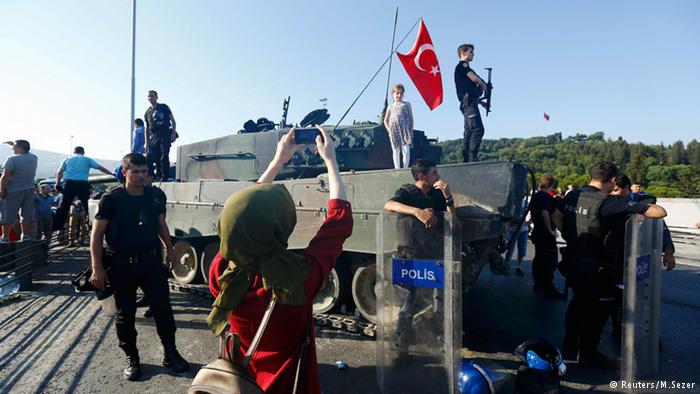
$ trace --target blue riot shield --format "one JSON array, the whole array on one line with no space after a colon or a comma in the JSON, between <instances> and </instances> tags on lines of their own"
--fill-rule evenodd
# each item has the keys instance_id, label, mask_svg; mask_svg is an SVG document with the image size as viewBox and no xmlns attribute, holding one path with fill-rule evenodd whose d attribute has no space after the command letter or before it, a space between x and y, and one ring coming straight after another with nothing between
<instances>
[{"instance_id":1,"label":"blue riot shield","mask_svg":"<svg viewBox=\"0 0 700 394\"><path fill-rule=\"evenodd\" d=\"M377 313L379 319L377 341L377 375L378 385L383 393L407 393L412 392L459 393L457 377L461 359L461 254L459 222L452 214L436 213L437 223L429 227L411 216L383 213L377 223Z\"/></svg>"}]
</instances>

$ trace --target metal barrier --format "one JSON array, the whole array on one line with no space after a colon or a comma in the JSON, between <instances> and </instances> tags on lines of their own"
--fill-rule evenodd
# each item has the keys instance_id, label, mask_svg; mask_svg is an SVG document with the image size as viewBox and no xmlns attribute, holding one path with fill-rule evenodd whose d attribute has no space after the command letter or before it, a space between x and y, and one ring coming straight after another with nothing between
<instances>
[{"instance_id":1,"label":"metal barrier","mask_svg":"<svg viewBox=\"0 0 700 394\"><path fill-rule=\"evenodd\" d=\"M72 230L77 232L81 229L72 229L67 226L62 230L53 232L50 239L36 240L27 240L0 244L0 284L6 286L15 282L20 282L20 290L30 290L31 286L31 277L33 272L36 267L46 263L50 250L54 252L59 252L65 249L73 246L68 243L69 235ZM85 230L86 238L89 238L89 230ZM10 275L14 276L7 280Z\"/></svg>"}]
</instances>

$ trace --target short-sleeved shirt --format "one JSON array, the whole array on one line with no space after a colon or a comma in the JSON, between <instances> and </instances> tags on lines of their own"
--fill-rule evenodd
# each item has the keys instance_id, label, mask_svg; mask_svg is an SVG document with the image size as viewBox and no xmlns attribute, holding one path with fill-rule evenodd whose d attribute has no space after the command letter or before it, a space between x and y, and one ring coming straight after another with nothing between
<instances>
[{"instance_id":1,"label":"short-sleeved shirt","mask_svg":"<svg viewBox=\"0 0 700 394\"><path fill-rule=\"evenodd\" d=\"M599 211L601 219L601 231L604 236L603 242L605 253L609 261L613 263L617 269L621 270L623 266L626 231L626 222L635 214L642 214L647 211L649 205L646 203L630 201L627 197L610 195L606 198L602 204Z\"/></svg>"},{"instance_id":2,"label":"short-sleeved shirt","mask_svg":"<svg viewBox=\"0 0 700 394\"><path fill-rule=\"evenodd\" d=\"M43 218L49 218L52 214L52 205L55 198L49 194L45 196L41 193L35 194L35 210L38 217Z\"/></svg>"},{"instance_id":3,"label":"short-sleeved shirt","mask_svg":"<svg viewBox=\"0 0 700 394\"><path fill-rule=\"evenodd\" d=\"M555 237L549 233L542 217L542 212L547 212L551 215L555 207L555 199L547 192L540 190L533 195L530 205L531 218L534 226L533 233L533 239L540 240L550 240ZM553 227L550 222L550 228L554 228Z\"/></svg>"},{"instance_id":4,"label":"short-sleeved shirt","mask_svg":"<svg viewBox=\"0 0 700 394\"><path fill-rule=\"evenodd\" d=\"M105 237L109 250L119 253L130 254L145 252L160 247L160 241L158 237L159 225L159 215L166 213L166 196L159 188L145 186L143 195L137 196L129 195L124 188L120 187L114 189L103 195L99 203L96 219L109 220Z\"/></svg>"},{"instance_id":5,"label":"short-sleeved shirt","mask_svg":"<svg viewBox=\"0 0 700 394\"><path fill-rule=\"evenodd\" d=\"M63 172L63 177L65 180L80 181L88 181L89 173L90 169L96 169L101 166L93 159L80 154L77 154L65 159L61 164L60 168Z\"/></svg>"},{"instance_id":6,"label":"short-sleeved shirt","mask_svg":"<svg viewBox=\"0 0 700 394\"><path fill-rule=\"evenodd\" d=\"M460 61L455 68L454 77L455 84L458 101L462 102L465 94L469 94L469 102L470 104L478 101L478 99L481 95L481 90L478 85L468 78L467 74L471 71L473 72L467 61Z\"/></svg>"},{"instance_id":7,"label":"short-sleeved shirt","mask_svg":"<svg viewBox=\"0 0 700 394\"><path fill-rule=\"evenodd\" d=\"M153 107L149 107L145 113L144 118L150 134L154 136L162 136L170 133L170 129L171 125L170 121L170 117L172 113L169 107L165 104L157 103L155 109Z\"/></svg>"},{"instance_id":8,"label":"short-sleeved shirt","mask_svg":"<svg viewBox=\"0 0 700 394\"><path fill-rule=\"evenodd\" d=\"M436 259L441 258L443 228L440 214L436 214L438 221L438 226L429 229L417 219L410 215L400 214L397 223L398 256L403 258ZM436 213L447 211L447 203L441 190L431 188L426 195L415 184L405 184L399 188L391 199L402 204L422 209L432 208Z\"/></svg>"},{"instance_id":9,"label":"short-sleeved shirt","mask_svg":"<svg viewBox=\"0 0 700 394\"><path fill-rule=\"evenodd\" d=\"M432 208L435 211L447 211L447 206L445 198L442 192L437 189L431 188L427 194L423 193L420 188L413 184L406 184L401 186L390 200L395 201L410 206L422 209Z\"/></svg>"},{"instance_id":10,"label":"short-sleeved shirt","mask_svg":"<svg viewBox=\"0 0 700 394\"><path fill-rule=\"evenodd\" d=\"M30 153L26 153L22 154L16 154L7 158L3 166L4 171L9 171L11 177L6 192L13 192L22 191L30 189L34 189L34 179L36 175L38 160L34 154Z\"/></svg>"}]
</instances>

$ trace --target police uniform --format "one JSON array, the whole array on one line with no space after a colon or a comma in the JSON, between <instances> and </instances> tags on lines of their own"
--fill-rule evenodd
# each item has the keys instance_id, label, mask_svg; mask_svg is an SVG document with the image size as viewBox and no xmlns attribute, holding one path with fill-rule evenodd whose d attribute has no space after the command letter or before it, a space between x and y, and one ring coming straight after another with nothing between
<instances>
[{"instance_id":1,"label":"police uniform","mask_svg":"<svg viewBox=\"0 0 700 394\"><path fill-rule=\"evenodd\" d=\"M158 334L165 350L164 365L177 358L181 358L175 349L175 323L169 297L168 270L162 263L162 246L158 235L160 226L159 215L166 212L166 198L162 190L145 185L143 194L138 196L128 194L124 187L119 187L104 195L100 201L96 219L108 220L105 236L106 245L103 261L119 312L115 323L119 345L124 351L129 359L135 358L138 366L138 353L136 345L137 332L135 328L136 290L139 286L148 298L154 317ZM184 368L180 362L180 369Z\"/></svg>"},{"instance_id":2,"label":"police uniform","mask_svg":"<svg viewBox=\"0 0 700 394\"><path fill-rule=\"evenodd\" d=\"M463 162L472 162L476 161L478 152L484 133L484 127L478 106L480 97L482 93L478 85L467 76L468 72L473 72L467 61L460 61L455 68L454 78L458 101L460 102L460 110L464 117L464 130L462 152L463 158Z\"/></svg>"},{"instance_id":3,"label":"police uniform","mask_svg":"<svg viewBox=\"0 0 700 394\"><path fill-rule=\"evenodd\" d=\"M562 234L568 245L562 255L562 269L566 274L574 295L566 313L565 324L566 330L563 351L570 354L581 351L581 357L594 361L599 357L597 346L605 323L614 305L617 284L622 276L622 260L617 256L621 253L612 249L620 247L610 239L624 239L624 225L621 229L618 223L626 221L630 214L646 212L648 205L631 201L624 197L608 195L591 185L571 192L563 199L557 209L564 215Z\"/></svg>"}]
</instances>

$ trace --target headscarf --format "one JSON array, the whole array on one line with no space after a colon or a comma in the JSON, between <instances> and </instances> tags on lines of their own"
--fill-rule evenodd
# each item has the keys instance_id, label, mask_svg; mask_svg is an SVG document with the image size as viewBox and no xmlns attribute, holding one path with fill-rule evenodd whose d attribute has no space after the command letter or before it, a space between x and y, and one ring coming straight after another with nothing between
<instances>
[{"instance_id":1,"label":"headscarf","mask_svg":"<svg viewBox=\"0 0 700 394\"><path fill-rule=\"evenodd\" d=\"M262 273L263 285L266 290L271 289L278 299L278 303L300 305L306 301L303 283L308 271L307 263L301 255L287 251L287 241L296 224L296 213L293 201L285 186L270 184L257 184L235 193L227 199L219 219L220 254L223 258L230 261L236 266L232 270L229 266L219 278L221 290L213 305L207 320L209 326L217 336L221 334L227 323L229 315L239 304L250 287L257 272Z\"/></svg>"}]
</instances>

